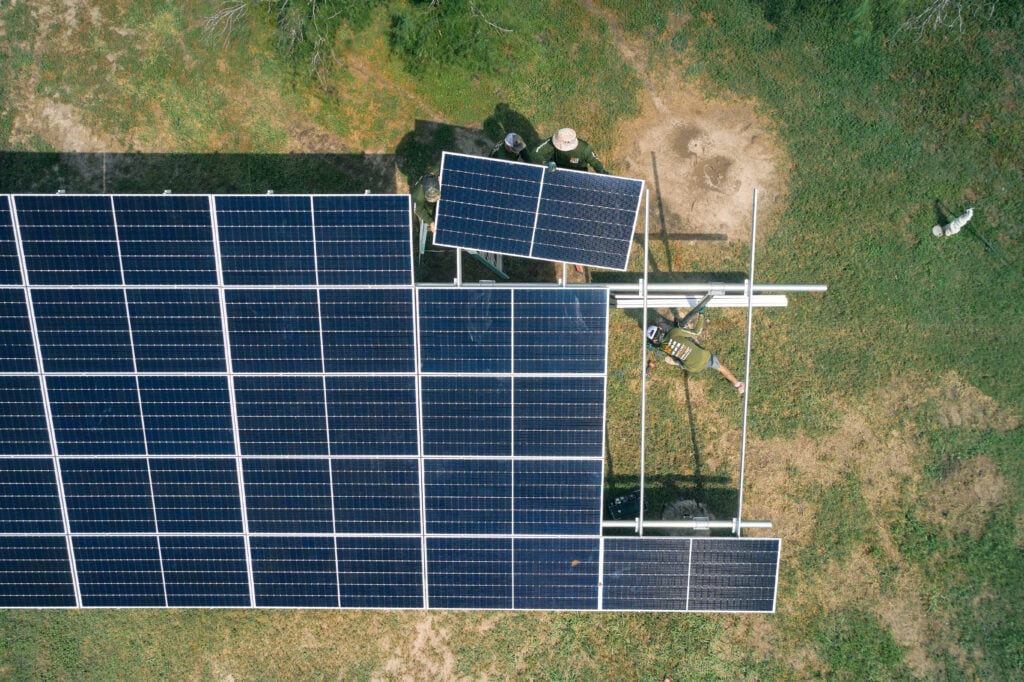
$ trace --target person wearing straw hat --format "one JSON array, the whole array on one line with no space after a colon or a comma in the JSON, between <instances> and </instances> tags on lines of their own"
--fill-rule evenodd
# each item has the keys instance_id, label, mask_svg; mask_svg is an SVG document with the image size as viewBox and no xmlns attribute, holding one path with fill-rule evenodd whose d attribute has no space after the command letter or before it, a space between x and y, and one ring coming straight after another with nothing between
<instances>
[{"instance_id":1,"label":"person wearing straw hat","mask_svg":"<svg viewBox=\"0 0 1024 682\"><path fill-rule=\"evenodd\" d=\"M536 163L547 165L549 169L563 168L587 171L588 167L599 173L606 174L608 173L590 145L584 140L578 138L576 132L570 128L562 128L549 138L538 145L532 152L532 160Z\"/></svg>"},{"instance_id":2,"label":"person wearing straw hat","mask_svg":"<svg viewBox=\"0 0 1024 682\"><path fill-rule=\"evenodd\" d=\"M509 132L506 137L495 146L490 153L488 157L499 159L513 161L525 161L523 153L526 149L526 143L518 133Z\"/></svg>"},{"instance_id":3,"label":"person wearing straw hat","mask_svg":"<svg viewBox=\"0 0 1024 682\"><path fill-rule=\"evenodd\" d=\"M715 369L733 385L741 396L746 388L718 359L715 355L701 346L696 340L704 329L705 315L701 310L695 329L683 328L665 323L647 326L646 333L648 347L659 354L663 354L667 363L680 366L683 370L695 375L707 369ZM648 362L647 373L649 378L655 364L653 359Z\"/></svg>"}]
</instances>

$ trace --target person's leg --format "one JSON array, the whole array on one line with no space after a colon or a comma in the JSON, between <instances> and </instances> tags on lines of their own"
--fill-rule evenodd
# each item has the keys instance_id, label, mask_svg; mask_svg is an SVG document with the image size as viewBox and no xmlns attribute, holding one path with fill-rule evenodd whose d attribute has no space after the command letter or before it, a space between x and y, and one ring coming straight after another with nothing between
<instances>
[{"instance_id":1,"label":"person's leg","mask_svg":"<svg viewBox=\"0 0 1024 682\"><path fill-rule=\"evenodd\" d=\"M744 383L738 381L734 375L730 372L728 368L721 364L720 362L713 353L707 367L715 369L727 379L738 391L742 395L745 389Z\"/></svg>"}]
</instances>

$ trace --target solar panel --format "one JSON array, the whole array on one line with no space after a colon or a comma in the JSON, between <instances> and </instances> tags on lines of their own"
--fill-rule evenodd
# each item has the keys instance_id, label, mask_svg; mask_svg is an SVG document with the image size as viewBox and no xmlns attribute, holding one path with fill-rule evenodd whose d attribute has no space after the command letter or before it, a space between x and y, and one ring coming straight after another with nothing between
<instances>
[{"instance_id":1,"label":"solar panel","mask_svg":"<svg viewBox=\"0 0 1024 682\"><path fill-rule=\"evenodd\" d=\"M0 208L0 607L242 607L772 610L778 545L687 540L684 563L678 540L601 538L608 292L598 287L417 286L413 282L409 196L5 196ZM679 605L678 584L684 567L688 601Z\"/></svg>"},{"instance_id":2,"label":"solar panel","mask_svg":"<svg viewBox=\"0 0 1024 682\"><path fill-rule=\"evenodd\" d=\"M443 154L441 172L442 196L438 203L435 239L436 244L553 261L563 261L619 270L626 270L643 188L642 180L562 169L551 171L543 166L447 153Z\"/></svg>"}]
</instances>

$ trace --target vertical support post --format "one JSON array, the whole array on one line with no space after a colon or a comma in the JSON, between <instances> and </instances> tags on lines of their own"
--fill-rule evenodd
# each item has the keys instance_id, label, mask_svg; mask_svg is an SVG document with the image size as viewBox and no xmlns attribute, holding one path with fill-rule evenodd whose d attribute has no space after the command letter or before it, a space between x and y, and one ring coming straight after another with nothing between
<instances>
[{"instance_id":1,"label":"vertical support post","mask_svg":"<svg viewBox=\"0 0 1024 682\"><path fill-rule=\"evenodd\" d=\"M748 299L745 365L743 378L744 384L739 482L738 483L738 505L736 518L735 533L737 537L741 537L742 508L745 471L745 461L747 437L748 413L750 389L750 370L752 327L752 302L756 247L757 213L758 193L755 187L753 197L753 209L750 244L750 259L749 274L745 284L746 295Z\"/></svg>"},{"instance_id":2,"label":"vertical support post","mask_svg":"<svg viewBox=\"0 0 1024 682\"><path fill-rule=\"evenodd\" d=\"M643 302L641 324L642 361L641 366L641 409L640 432L640 492L637 529L638 535L643 536L643 523L645 503L645 456L646 442L645 437L646 413L647 371L647 344L646 333L648 310L649 236L649 190L647 190L645 198L644 241L644 259L643 278L639 281L642 289Z\"/></svg>"},{"instance_id":3,"label":"vertical support post","mask_svg":"<svg viewBox=\"0 0 1024 682\"><path fill-rule=\"evenodd\" d=\"M456 285L460 287L462 286L463 279L462 276L462 249L457 247L456 252L456 265L457 269L456 274Z\"/></svg>"}]
</instances>

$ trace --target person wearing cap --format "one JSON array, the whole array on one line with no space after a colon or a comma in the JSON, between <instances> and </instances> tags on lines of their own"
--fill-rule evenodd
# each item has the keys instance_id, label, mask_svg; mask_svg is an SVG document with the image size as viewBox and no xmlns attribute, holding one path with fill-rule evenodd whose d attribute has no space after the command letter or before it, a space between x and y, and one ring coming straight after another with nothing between
<instances>
[{"instance_id":1,"label":"person wearing cap","mask_svg":"<svg viewBox=\"0 0 1024 682\"><path fill-rule=\"evenodd\" d=\"M688 329L673 325L667 329L662 325L651 325L647 327L646 332L648 347L655 352L663 354L667 363L680 366L684 370L692 374L697 374L707 369L715 369L733 385L741 396L746 388L718 359L715 355L701 346L696 340L704 329L705 317L703 310L700 311L695 329ZM651 359L648 364L647 372L649 377L655 361Z\"/></svg>"},{"instance_id":2,"label":"person wearing cap","mask_svg":"<svg viewBox=\"0 0 1024 682\"><path fill-rule=\"evenodd\" d=\"M563 168L587 171L590 166L594 171L604 174L608 173L590 145L584 140L578 138L575 131L570 128L563 128L537 146L532 152L531 157L535 163L546 164L551 171L557 168Z\"/></svg>"},{"instance_id":3,"label":"person wearing cap","mask_svg":"<svg viewBox=\"0 0 1024 682\"><path fill-rule=\"evenodd\" d=\"M518 133L511 132L490 151L489 157L499 159L513 161L524 161L523 153L526 148L526 143Z\"/></svg>"},{"instance_id":4,"label":"person wearing cap","mask_svg":"<svg viewBox=\"0 0 1024 682\"><path fill-rule=\"evenodd\" d=\"M428 174L421 177L410 190L415 215L423 222L427 224L431 233L434 233L437 204L440 197L440 185L439 178L434 174Z\"/></svg>"}]
</instances>

